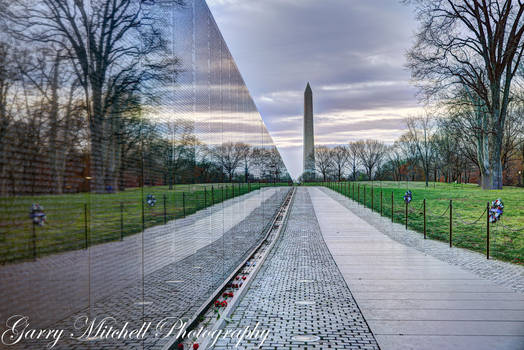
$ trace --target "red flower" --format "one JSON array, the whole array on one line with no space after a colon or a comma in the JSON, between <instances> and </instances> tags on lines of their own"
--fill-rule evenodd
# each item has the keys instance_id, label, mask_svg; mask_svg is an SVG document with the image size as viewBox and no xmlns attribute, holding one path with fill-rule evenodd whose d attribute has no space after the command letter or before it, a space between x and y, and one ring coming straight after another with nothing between
<instances>
[{"instance_id":1,"label":"red flower","mask_svg":"<svg viewBox=\"0 0 524 350\"><path fill-rule=\"evenodd\" d=\"M225 297L229 296L229 293L225 292L223 293L223 297Z\"/></svg>"},{"instance_id":2,"label":"red flower","mask_svg":"<svg viewBox=\"0 0 524 350\"><path fill-rule=\"evenodd\" d=\"M227 305L227 301L225 300L223 301L222 301L221 305L222 307L226 307Z\"/></svg>"},{"instance_id":3,"label":"red flower","mask_svg":"<svg viewBox=\"0 0 524 350\"><path fill-rule=\"evenodd\" d=\"M238 280L241 278L238 276L237 275L235 279Z\"/></svg>"},{"instance_id":4,"label":"red flower","mask_svg":"<svg viewBox=\"0 0 524 350\"><path fill-rule=\"evenodd\" d=\"M234 296L233 292L229 292L229 297L233 297Z\"/></svg>"},{"instance_id":5,"label":"red flower","mask_svg":"<svg viewBox=\"0 0 524 350\"><path fill-rule=\"evenodd\" d=\"M247 277L246 276L242 276L242 280L246 280Z\"/></svg>"},{"instance_id":6,"label":"red flower","mask_svg":"<svg viewBox=\"0 0 524 350\"><path fill-rule=\"evenodd\" d=\"M214 304L215 304L216 307L219 307L220 305L220 301L216 300Z\"/></svg>"},{"instance_id":7,"label":"red flower","mask_svg":"<svg viewBox=\"0 0 524 350\"><path fill-rule=\"evenodd\" d=\"M177 347L179 348L177 349L183 349L184 347L185 346L181 343L180 344L179 343Z\"/></svg>"},{"instance_id":8,"label":"red flower","mask_svg":"<svg viewBox=\"0 0 524 350\"><path fill-rule=\"evenodd\" d=\"M198 343L194 343L193 345L193 349L196 350L199 348L199 344Z\"/></svg>"}]
</instances>

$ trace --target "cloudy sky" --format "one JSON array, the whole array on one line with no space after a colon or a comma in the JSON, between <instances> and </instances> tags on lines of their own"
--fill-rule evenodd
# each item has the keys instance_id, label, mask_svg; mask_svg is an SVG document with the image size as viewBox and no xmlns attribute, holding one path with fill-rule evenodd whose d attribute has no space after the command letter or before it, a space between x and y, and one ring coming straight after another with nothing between
<instances>
[{"instance_id":1,"label":"cloudy sky","mask_svg":"<svg viewBox=\"0 0 524 350\"><path fill-rule=\"evenodd\" d=\"M405 117L421 111L415 95L415 88L409 84L410 74L405 67L405 51L410 47L417 26L411 9L393 0L206 0L266 124L281 153L292 176L300 176L302 169L302 139L303 93L306 83L310 81L314 94L315 130L315 143L328 145L343 144L357 139L376 138L390 143L403 133Z\"/></svg>"}]
</instances>

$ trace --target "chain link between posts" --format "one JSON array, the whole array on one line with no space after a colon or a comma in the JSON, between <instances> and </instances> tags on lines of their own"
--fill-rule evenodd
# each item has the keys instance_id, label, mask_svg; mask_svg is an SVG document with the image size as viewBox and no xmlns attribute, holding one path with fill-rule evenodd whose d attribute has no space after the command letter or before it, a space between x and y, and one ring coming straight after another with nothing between
<instances>
[{"instance_id":1,"label":"chain link between posts","mask_svg":"<svg viewBox=\"0 0 524 350\"><path fill-rule=\"evenodd\" d=\"M487 212L487 208L485 208L481 215L476 220L471 222L467 222L463 220L462 221L462 216L457 212L459 211L455 211L455 214L458 220L462 222L465 225L470 225L478 223L483 217L486 212Z\"/></svg>"}]
</instances>

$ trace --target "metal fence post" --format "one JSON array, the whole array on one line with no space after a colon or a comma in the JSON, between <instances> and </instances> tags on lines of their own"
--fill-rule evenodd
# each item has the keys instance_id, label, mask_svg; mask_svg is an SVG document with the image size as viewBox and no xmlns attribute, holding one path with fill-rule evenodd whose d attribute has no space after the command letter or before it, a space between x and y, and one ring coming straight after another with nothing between
<instances>
[{"instance_id":1,"label":"metal fence post","mask_svg":"<svg viewBox=\"0 0 524 350\"><path fill-rule=\"evenodd\" d=\"M144 202L145 202L143 197L143 193L142 192L141 199L141 213L142 231L146 230L145 229L145 211Z\"/></svg>"},{"instance_id":2,"label":"metal fence post","mask_svg":"<svg viewBox=\"0 0 524 350\"><path fill-rule=\"evenodd\" d=\"M120 202L120 240L122 241L124 237L124 214L123 216L124 208L124 203L122 202Z\"/></svg>"},{"instance_id":3,"label":"metal fence post","mask_svg":"<svg viewBox=\"0 0 524 350\"><path fill-rule=\"evenodd\" d=\"M205 186L204 189L204 208L207 207L207 190Z\"/></svg>"},{"instance_id":4,"label":"metal fence post","mask_svg":"<svg viewBox=\"0 0 524 350\"><path fill-rule=\"evenodd\" d=\"M489 219L490 205L489 201L487 202L486 213L487 217L486 221L487 229L487 234L486 251L486 255L487 259L489 259L490 253L490 223Z\"/></svg>"},{"instance_id":5,"label":"metal fence post","mask_svg":"<svg viewBox=\"0 0 524 350\"><path fill-rule=\"evenodd\" d=\"M424 224L424 228L423 226L424 232L424 239L428 238L427 237L426 222L426 200L424 197L423 202L423 208Z\"/></svg>"},{"instance_id":6,"label":"metal fence post","mask_svg":"<svg viewBox=\"0 0 524 350\"><path fill-rule=\"evenodd\" d=\"M88 207L86 202L84 205L84 224L85 242L85 248L86 250L89 246L88 231ZM36 255L35 256L36 258Z\"/></svg>"},{"instance_id":7,"label":"metal fence post","mask_svg":"<svg viewBox=\"0 0 524 350\"><path fill-rule=\"evenodd\" d=\"M222 194L221 198L223 202L225 200L224 195L224 187L223 185L221 189L222 193Z\"/></svg>"},{"instance_id":8,"label":"metal fence post","mask_svg":"<svg viewBox=\"0 0 524 350\"><path fill-rule=\"evenodd\" d=\"M231 187L232 187L232 198L235 197L235 191L234 182Z\"/></svg>"},{"instance_id":9,"label":"metal fence post","mask_svg":"<svg viewBox=\"0 0 524 350\"><path fill-rule=\"evenodd\" d=\"M167 222L167 217L166 200L166 196L167 195L163 194L163 206L164 212L163 210L164 224L168 223Z\"/></svg>"},{"instance_id":10,"label":"metal fence post","mask_svg":"<svg viewBox=\"0 0 524 350\"><path fill-rule=\"evenodd\" d=\"M33 218L32 225L32 243L33 257L36 261L37 258L37 254L36 239L36 225Z\"/></svg>"},{"instance_id":11,"label":"metal fence post","mask_svg":"<svg viewBox=\"0 0 524 350\"><path fill-rule=\"evenodd\" d=\"M452 246L452 211L453 207L452 204L452 200L450 200L449 207L449 213L450 211L449 218L449 239L450 249Z\"/></svg>"},{"instance_id":12,"label":"metal fence post","mask_svg":"<svg viewBox=\"0 0 524 350\"><path fill-rule=\"evenodd\" d=\"M358 184L357 189L357 201L360 205L360 184Z\"/></svg>"},{"instance_id":13,"label":"metal fence post","mask_svg":"<svg viewBox=\"0 0 524 350\"><path fill-rule=\"evenodd\" d=\"M380 195L380 214L382 217L383 213L383 192L381 188Z\"/></svg>"},{"instance_id":14,"label":"metal fence post","mask_svg":"<svg viewBox=\"0 0 524 350\"><path fill-rule=\"evenodd\" d=\"M185 192L182 192L183 212L183 216L185 219L186 215L186 211L185 196Z\"/></svg>"},{"instance_id":15,"label":"metal fence post","mask_svg":"<svg viewBox=\"0 0 524 350\"><path fill-rule=\"evenodd\" d=\"M363 188L363 204L365 208L366 206L366 185L364 185Z\"/></svg>"},{"instance_id":16,"label":"metal fence post","mask_svg":"<svg viewBox=\"0 0 524 350\"><path fill-rule=\"evenodd\" d=\"M405 227L406 231L408 227L408 203L409 202L405 201Z\"/></svg>"},{"instance_id":17,"label":"metal fence post","mask_svg":"<svg viewBox=\"0 0 524 350\"><path fill-rule=\"evenodd\" d=\"M394 222L394 194L392 190L391 195L391 211L392 209L391 217L391 221Z\"/></svg>"},{"instance_id":18,"label":"metal fence post","mask_svg":"<svg viewBox=\"0 0 524 350\"><path fill-rule=\"evenodd\" d=\"M371 193L371 210L374 211L374 188L372 184Z\"/></svg>"},{"instance_id":19,"label":"metal fence post","mask_svg":"<svg viewBox=\"0 0 524 350\"><path fill-rule=\"evenodd\" d=\"M211 190L212 204L213 205L215 204L214 201L215 203L214 198L214 186L212 186Z\"/></svg>"}]
</instances>

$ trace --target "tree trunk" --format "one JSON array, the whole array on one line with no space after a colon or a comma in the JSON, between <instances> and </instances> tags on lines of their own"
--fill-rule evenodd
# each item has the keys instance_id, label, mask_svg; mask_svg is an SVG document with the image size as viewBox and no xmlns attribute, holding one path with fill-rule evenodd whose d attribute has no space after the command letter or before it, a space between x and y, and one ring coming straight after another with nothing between
<instances>
[{"instance_id":1,"label":"tree trunk","mask_svg":"<svg viewBox=\"0 0 524 350\"><path fill-rule=\"evenodd\" d=\"M491 189L502 189L503 187L503 172L502 163L500 159L500 158L493 160L493 175L491 181L492 182ZM499 152L497 152L497 148L500 148L496 146L495 145L494 156L495 158L497 154L501 155L500 154L500 150Z\"/></svg>"},{"instance_id":2,"label":"tree trunk","mask_svg":"<svg viewBox=\"0 0 524 350\"><path fill-rule=\"evenodd\" d=\"M125 181L125 171L126 163L125 165L126 160L125 153L123 148L124 148L123 144L122 143L121 150L121 154L119 167L119 171L118 180L119 178L118 185L118 191L124 191L126 186ZM170 181L170 189L172 189L172 186Z\"/></svg>"},{"instance_id":3,"label":"tree trunk","mask_svg":"<svg viewBox=\"0 0 524 350\"><path fill-rule=\"evenodd\" d=\"M10 122L6 107L7 97L7 92L8 86L4 87L1 80L0 82L0 195L2 196L7 195L7 173L5 165L7 162L6 152L8 147L7 133L8 131Z\"/></svg>"},{"instance_id":4,"label":"tree trunk","mask_svg":"<svg viewBox=\"0 0 524 350\"><path fill-rule=\"evenodd\" d=\"M90 175L92 179L90 188L91 192L100 193L104 193L104 182L105 178L104 173L104 131L104 118L102 108L102 88L100 87L93 86L92 103L92 114L90 119L91 163L91 170Z\"/></svg>"},{"instance_id":5,"label":"tree trunk","mask_svg":"<svg viewBox=\"0 0 524 350\"><path fill-rule=\"evenodd\" d=\"M60 58L57 53L54 64L53 70L53 75L51 83L51 102L50 100L51 107L49 117L49 147L51 175L51 191L57 194L62 194L62 183L61 179L62 175L59 170L59 166L60 162L59 157L64 155L65 151L64 149L58 149L57 139L58 127L59 102L58 91L58 82L60 63Z\"/></svg>"}]
</instances>

